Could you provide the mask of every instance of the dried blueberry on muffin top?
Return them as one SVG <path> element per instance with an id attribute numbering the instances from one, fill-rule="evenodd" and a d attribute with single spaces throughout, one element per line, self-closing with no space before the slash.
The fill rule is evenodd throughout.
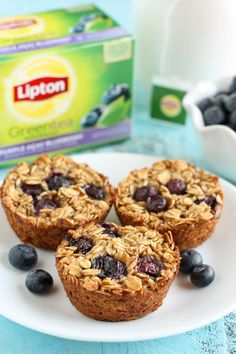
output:
<path id="1" fill-rule="evenodd" d="M 171 230 L 176 243 L 181 249 L 192 248 L 196 247 L 206 240 L 212 233 L 219 219 L 223 205 L 223 191 L 219 182 L 219 178 L 195 167 L 195 166 L 183 160 L 163 160 L 155 163 L 149 168 L 136 169 L 130 172 L 130 174 L 119 183 L 115 195 L 115 208 L 120 220 L 123 225 L 143 225 L 161 231 Z M 155 186 L 155 193 L 150 194 L 150 186 Z"/>
<path id="2" fill-rule="evenodd" d="M 68 231 L 68 235 L 57 248 L 56 257 L 56 264 L 58 272 L 66 292 L 73 305 L 84 314 L 97 319 L 110 321 L 129 320 L 144 316 L 160 306 L 178 270 L 180 262 L 179 253 L 174 243 L 170 233 L 163 234 L 145 227 L 121 226 L 113 223 L 95 224 L 91 223 L 74 230 Z M 92 239 L 93 247 L 86 253 L 78 252 L 77 241 L 82 239 Z M 118 233 L 121 237 L 110 237 L 104 230 L 112 230 Z"/>
<path id="3" fill-rule="evenodd" d="M 34 162 L 30 164 L 23 162 L 9 172 L 4 181 L 1 190 L 1 200 L 9 221 L 13 229 L 23 242 L 28 242 L 40 247 L 54 249 L 62 239 L 66 231 L 91 221 L 98 222 L 103 222 L 111 207 L 113 200 L 113 190 L 109 182 L 108 178 L 94 170 L 86 164 L 82 163 L 77 163 L 69 157 L 61 155 L 52 158 L 46 155 L 42 155 Z"/>

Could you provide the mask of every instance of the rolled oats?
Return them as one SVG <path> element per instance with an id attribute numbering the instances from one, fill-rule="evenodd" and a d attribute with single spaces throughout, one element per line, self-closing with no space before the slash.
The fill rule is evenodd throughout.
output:
<path id="1" fill-rule="evenodd" d="M 127 291 L 130 293 L 144 289 L 154 289 L 158 287 L 159 282 L 159 278 L 152 280 L 150 276 L 144 273 L 140 273 L 137 268 L 137 264 L 140 257 L 151 256 L 162 263 L 163 267 L 160 277 L 164 279 L 174 277 L 178 269 L 179 261 L 179 254 L 174 245 L 172 237 L 170 233 L 162 235 L 156 231 L 143 227 L 121 226 L 111 223 L 109 227 L 116 231 L 121 237 L 112 237 L 104 231 L 107 229 L 100 225 L 95 225 L 91 223 L 74 230 L 69 231 L 67 235 L 73 240 L 78 240 L 80 237 L 92 239 L 94 246 L 86 254 L 78 253 L 77 247 L 69 246 L 70 242 L 66 239 L 62 241 L 57 250 L 56 256 L 58 265 L 63 276 L 72 275 L 76 277 L 87 290 L 97 290 L 113 292 L 122 291 Z M 124 265 L 126 269 L 126 273 L 118 279 L 110 277 L 103 277 L 100 269 L 94 268 L 94 263 L 98 256 L 110 256 Z M 75 270 L 78 266 L 78 272 Z"/>
<path id="2" fill-rule="evenodd" d="M 160 228 L 166 225 L 170 227 L 187 220 L 208 220 L 214 217 L 211 210 L 211 206 L 203 201 L 208 196 L 214 197 L 219 205 L 223 206 L 223 192 L 220 186 L 218 177 L 215 176 L 198 169 L 182 160 L 164 160 L 159 162 L 154 163 L 151 168 L 145 168 L 138 170 L 134 170 L 124 179 L 119 183 L 115 197 L 115 206 L 117 211 L 121 218 L 137 225 L 145 224 L 152 228 Z M 135 201 L 133 196 L 136 189 L 147 185 L 152 185 L 157 187 L 162 195 L 166 200 L 168 205 L 167 209 L 159 212 L 148 212 L 145 202 L 141 201 Z M 175 194 L 171 194 L 166 185 L 169 180 L 178 178 L 184 181 L 187 187 L 185 193 L 179 195 Z M 199 200 L 201 203 L 194 203 Z"/>
<path id="3" fill-rule="evenodd" d="M 23 242 L 28 242 L 40 247 L 54 249 L 62 239 L 67 229 L 71 229 L 91 221 L 98 222 L 102 222 L 105 218 L 111 207 L 113 200 L 113 190 L 109 182 L 108 178 L 98 173 L 86 164 L 82 163 L 78 164 L 70 158 L 62 155 L 51 158 L 46 155 L 41 155 L 34 163 L 30 164 L 23 162 L 9 172 L 5 179 L 1 188 L 1 198 L 3 206 L 12 227 Z M 88 195 L 85 190 L 87 184 L 102 189 L 104 199 L 96 199 Z M 57 174 L 66 181 L 66 185 L 60 184 L 50 188 L 50 180 Z"/>

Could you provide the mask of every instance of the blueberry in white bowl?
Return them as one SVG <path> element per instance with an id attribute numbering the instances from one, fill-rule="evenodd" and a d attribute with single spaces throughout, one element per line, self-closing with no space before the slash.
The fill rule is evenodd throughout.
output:
<path id="1" fill-rule="evenodd" d="M 204 81 L 200 82 L 189 91 L 184 98 L 183 104 L 192 122 L 200 143 L 204 159 L 207 163 L 210 170 L 215 173 L 229 180 L 234 183 L 236 182 L 235 166 L 236 160 L 234 152 L 236 149 L 236 76 L 222 78 L 215 81 Z"/>

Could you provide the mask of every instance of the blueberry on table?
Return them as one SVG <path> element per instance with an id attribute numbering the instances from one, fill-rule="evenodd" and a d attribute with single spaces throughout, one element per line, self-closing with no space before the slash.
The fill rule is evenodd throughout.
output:
<path id="1" fill-rule="evenodd" d="M 29 291 L 35 294 L 44 294 L 48 293 L 51 289 L 53 285 L 53 279 L 51 275 L 47 272 L 46 271 L 41 269 L 37 269 L 28 273 L 27 278 L 26 276 L 25 284 Z"/>
<path id="2" fill-rule="evenodd" d="M 202 258 L 202 257 L 198 252 L 193 249 L 184 249 L 186 250 L 181 250 L 180 255 L 181 256 L 180 271 L 185 274 L 190 274 L 195 266 L 201 265 L 203 261 Z"/>
<path id="3" fill-rule="evenodd" d="M 194 267 L 190 275 L 190 279 L 193 284 L 198 287 L 205 287 L 212 283 L 215 278 L 215 273 L 214 269 L 210 266 L 205 264 L 201 264 Z"/>
<path id="4" fill-rule="evenodd" d="M 212 107 L 213 105 L 213 103 L 211 99 L 209 98 L 205 98 L 201 100 L 198 104 L 199 109 L 203 112 L 201 113 L 204 113 L 206 109 Z"/>
<path id="5" fill-rule="evenodd" d="M 36 265 L 38 258 L 36 250 L 31 245 L 23 244 L 19 244 L 14 246 L 10 249 L 10 250 L 8 254 L 8 258 L 11 265 L 18 269 L 23 270 L 28 270 L 32 268 Z"/>
<path id="6" fill-rule="evenodd" d="M 214 106 L 207 109 L 206 110 L 203 115 L 205 124 L 206 125 L 224 124 L 227 123 L 227 117 L 225 113 L 221 108 L 217 106 Z"/>
<path id="7" fill-rule="evenodd" d="M 225 101 L 225 106 L 228 111 L 232 113 L 232 112 L 236 111 L 236 92 L 227 97 L 227 99 Z"/>

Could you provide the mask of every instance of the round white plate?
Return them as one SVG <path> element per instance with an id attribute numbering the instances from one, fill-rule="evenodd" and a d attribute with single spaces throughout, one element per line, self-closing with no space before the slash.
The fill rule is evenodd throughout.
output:
<path id="1" fill-rule="evenodd" d="M 10 228 L 1 209 L 0 210 L 1 229 L 0 242 L 0 277 L 1 281 L 0 302 L 0 314 L 22 325 L 41 332 L 65 338 L 89 341 L 128 341 L 149 339 L 173 335 L 188 331 L 207 324 L 236 309 L 236 283 L 234 274 L 236 267 L 236 257 L 235 253 L 236 247 L 236 188 L 222 179 L 221 181 L 225 194 L 225 203 L 223 214 L 214 234 L 199 250 L 204 258 L 204 262 L 213 266 L 216 272 L 216 279 L 210 286 L 200 289 L 191 285 L 188 277 L 179 274 L 168 294 L 161 308 L 149 315 L 141 319 L 127 322 L 113 323 L 100 322 L 86 317 L 78 312 L 71 304 L 67 298 L 57 275 L 55 267 L 54 252 L 38 250 L 39 260 L 37 267 L 47 270 L 53 275 L 55 284 L 54 289 L 49 295 L 37 296 L 30 293 L 25 287 L 24 283 L 27 272 L 19 271 L 8 265 L 8 252 L 10 247 L 20 242 Z M 96 153 L 73 155 L 76 161 L 88 163 L 99 171 L 109 176 L 114 185 L 132 169 L 150 165 L 157 159 L 154 157 L 134 154 L 118 153 Z M 113 212 L 109 215 L 109 220 L 117 220 Z"/>

